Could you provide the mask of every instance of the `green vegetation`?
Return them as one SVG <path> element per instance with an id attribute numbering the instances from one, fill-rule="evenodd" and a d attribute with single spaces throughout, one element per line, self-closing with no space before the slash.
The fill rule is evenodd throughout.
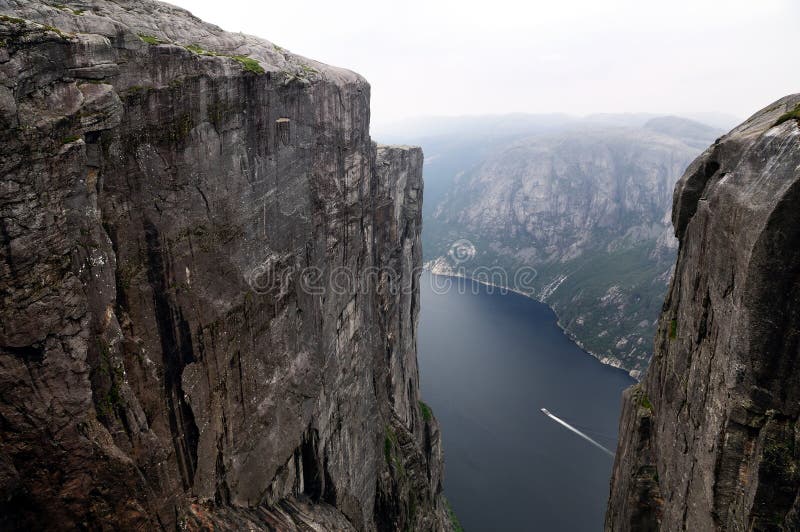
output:
<path id="1" fill-rule="evenodd" d="M 305 64 L 300 64 L 297 71 L 287 70 L 283 70 L 284 77 L 283 84 L 288 85 L 296 81 L 306 85 L 310 84 L 313 77 L 320 73 L 317 69 Z"/>
<path id="2" fill-rule="evenodd" d="M 633 386 L 632 392 L 633 394 L 632 398 L 635 404 L 639 403 L 637 404 L 642 408 L 647 409 L 651 414 L 654 410 L 653 405 L 648 396 L 644 390 L 641 383 L 639 383 Z"/>
<path id="3" fill-rule="evenodd" d="M 392 460 L 393 450 L 397 443 L 396 435 L 391 427 L 387 426 L 385 431 L 384 450 L 385 457 L 387 464 L 391 464 Z"/>
<path id="4" fill-rule="evenodd" d="M 69 136 L 63 139 L 62 144 L 68 144 L 76 141 L 80 139 L 82 137 L 75 135 L 73 136 Z"/>
<path id="5" fill-rule="evenodd" d="M 463 526 L 461 524 L 452 507 L 447 499 L 444 499 L 447 511 L 449 517 L 454 531 L 457 532 L 464 532 Z"/>
<path id="6" fill-rule="evenodd" d="M 231 58 L 236 61 L 240 63 L 243 67 L 245 71 L 252 72 L 256 74 L 264 74 L 265 70 L 261 66 L 258 61 L 249 57 L 245 56 L 232 56 Z"/>
<path id="7" fill-rule="evenodd" d="M 406 477 L 406 472 L 404 464 L 397 450 L 399 447 L 397 436 L 391 426 L 386 426 L 384 442 L 384 454 L 387 464 L 391 466 L 392 470 L 402 478 Z"/>
<path id="8" fill-rule="evenodd" d="M 57 34 L 62 37 L 66 37 L 66 34 L 61 30 L 60 29 L 50 25 L 44 25 L 44 29 L 47 31 L 53 32 Z"/>
<path id="9" fill-rule="evenodd" d="M 76 9 L 70 8 L 70 7 L 63 4 L 53 4 L 53 7 L 55 7 L 63 11 L 71 12 L 73 14 L 77 16 L 83 15 L 82 14 L 86 11 L 83 9 Z"/>
<path id="10" fill-rule="evenodd" d="M 12 17 L 11 17 L 4 15 L 0 15 L 0 22 L 7 22 L 22 25 L 26 24 L 26 21 L 23 19 Z"/>
<path id="11" fill-rule="evenodd" d="M 774 127 L 783 123 L 791 119 L 800 120 L 800 104 L 797 104 L 794 109 L 781 115 L 773 125 Z"/>
<path id="12" fill-rule="evenodd" d="M 427 404 L 420 400 L 419 403 L 419 407 L 423 418 L 426 422 L 430 422 L 433 418 L 433 414 L 431 408 Z"/>
<path id="13" fill-rule="evenodd" d="M 204 49 L 199 45 L 195 43 L 188 45 L 184 45 L 184 48 L 193 53 L 198 55 L 218 57 L 227 57 L 236 61 L 242 65 L 245 71 L 252 72 L 256 74 L 263 74 L 265 71 L 258 61 L 247 56 L 232 56 L 209 50 Z"/>
<path id="14" fill-rule="evenodd" d="M 677 321 L 678 320 L 674 319 L 670 321 L 669 337 L 671 340 L 677 338 Z"/>
<path id="15" fill-rule="evenodd" d="M 98 414 L 102 417 L 109 419 L 113 416 L 116 409 L 122 404 L 121 385 L 124 379 L 124 370 L 122 364 L 114 366 L 108 346 L 103 340 L 98 340 L 99 358 L 97 371 L 102 379 L 109 382 L 108 390 L 104 394 L 100 394 L 96 399 L 96 405 Z"/>
<path id="16" fill-rule="evenodd" d="M 302 64 L 301 63 L 300 67 L 304 75 L 305 73 L 306 77 L 308 77 L 313 74 L 319 74 L 319 71 L 315 68 L 308 65 Z"/>
<path id="17" fill-rule="evenodd" d="M 200 55 L 213 56 L 217 56 L 222 55 L 218 53 L 213 51 L 207 50 L 203 48 L 197 44 L 185 45 L 184 48 L 185 48 L 193 53 Z"/>
<path id="18" fill-rule="evenodd" d="M 19 25 L 26 25 L 27 21 L 23 19 L 9 16 L 5 15 L 0 15 L 0 22 L 4 22 L 11 23 Z M 42 29 L 47 32 L 48 31 L 56 33 L 61 37 L 65 37 L 68 35 L 58 28 L 50 25 L 41 25 Z M 39 30 L 38 29 L 38 24 L 35 29 Z"/>
<path id="19" fill-rule="evenodd" d="M 155 45 L 164 44 L 165 42 L 154 36 L 143 34 L 138 34 L 138 37 L 144 42 L 150 45 Z"/>
<path id="20" fill-rule="evenodd" d="M 640 398 L 640 405 L 651 412 L 653 411 L 653 406 L 647 395 L 644 391 L 641 391 Z"/>

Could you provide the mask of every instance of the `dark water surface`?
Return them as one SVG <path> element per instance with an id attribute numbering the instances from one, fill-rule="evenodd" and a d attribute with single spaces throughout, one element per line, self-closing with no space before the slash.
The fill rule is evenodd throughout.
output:
<path id="1" fill-rule="evenodd" d="M 467 532 L 494 531 L 601 531 L 613 458 L 543 415 L 542 407 L 580 429 L 611 450 L 615 450 L 621 391 L 635 382 L 624 372 L 601 364 L 570 341 L 557 326 L 555 315 L 547 306 L 515 293 L 500 294 L 498 289 L 452 278 L 453 286 L 446 294 L 432 288 L 431 279 L 442 280 L 427 273 L 422 275 L 419 356 L 422 395 L 441 423 L 445 456 L 445 493 Z"/>

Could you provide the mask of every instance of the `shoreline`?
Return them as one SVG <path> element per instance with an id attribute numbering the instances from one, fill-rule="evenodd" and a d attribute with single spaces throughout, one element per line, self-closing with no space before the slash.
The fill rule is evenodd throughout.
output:
<path id="1" fill-rule="evenodd" d="M 608 362 L 608 357 L 602 357 L 589 349 L 570 331 L 561 323 L 561 318 L 556 310 L 547 302 L 537 298 L 532 295 L 510 287 L 497 285 L 492 283 L 456 273 L 435 273 L 429 268 L 422 268 L 431 275 L 468 280 L 485 286 L 514 293 L 545 305 L 552 311 L 556 318 L 556 325 L 568 339 L 581 349 L 585 353 L 594 358 L 603 365 L 615 368 L 624 372 L 638 383 L 642 379 L 631 374 L 632 370 L 616 364 Z"/>

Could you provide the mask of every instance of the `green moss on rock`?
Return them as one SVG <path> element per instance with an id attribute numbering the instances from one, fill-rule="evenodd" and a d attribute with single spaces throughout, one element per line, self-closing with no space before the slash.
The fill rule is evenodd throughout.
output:
<path id="1" fill-rule="evenodd" d="M 252 72 L 256 74 L 261 74 L 265 73 L 265 71 L 258 61 L 249 57 L 245 56 L 232 56 L 231 58 L 236 61 L 240 63 L 243 67 L 245 71 Z"/>
<path id="2" fill-rule="evenodd" d="M 163 44 L 166 42 L 154 36 L 143 34 L 138 34 L 138 37 L 144 42 L 151 45 L 156 45 Z"/>
<path id="3" fill-rule="evenodd" d="M 433 414 L 431 408 L 427 404 L 422 401 L 419 401 L 419 407 L 423 418 L 426 422 L 430 422 L 433 418 Z"/>
<path id="4" fill-rule="evenodd" d="M 797 104 L 794 109 L 781 115 L 772 126 L 774 127 L 792 119 L 796 120 L 800 120 L 800 104 Z"/>

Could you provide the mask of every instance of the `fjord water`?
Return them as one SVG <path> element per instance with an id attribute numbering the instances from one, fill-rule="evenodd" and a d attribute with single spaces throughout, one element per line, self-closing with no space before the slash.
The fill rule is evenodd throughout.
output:
<path id="1" fill-rule="evenodd" d="M 556 317 L 547 306 L 526 297 L 461 279 L 449 278 L 452 284 L 449 290 L 442 290 L 443 278 L 424 273 L 421 282 L 421 312 L 418 343 L 422 395 L 441 423 L 446 465 L 444 491 L 467 532 L 494 531 L 602 531 L 613 458 L 542 414 L 543 407 L 609 448 L 615 450 L 622 391 L 635 382 L 623 371 L 601 364 L 566 337 L 556 324 Z"/>

